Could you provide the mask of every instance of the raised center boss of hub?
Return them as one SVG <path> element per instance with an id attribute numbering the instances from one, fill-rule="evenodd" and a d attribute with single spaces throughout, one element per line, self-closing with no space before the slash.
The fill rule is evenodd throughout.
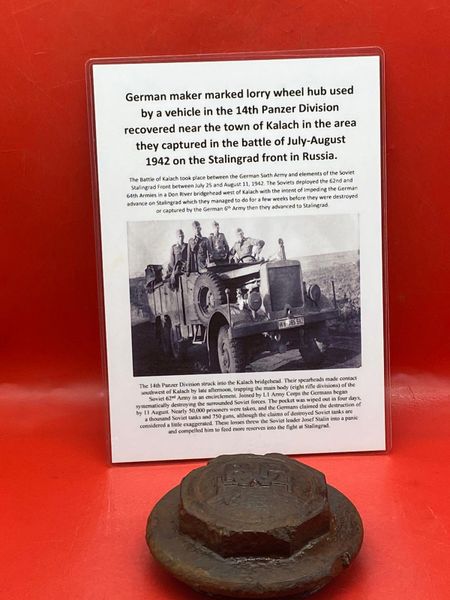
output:
<path id="1" fill-rule="evenodd" d="M 192 471 L 182 482 L 180 492 L 180 530 L 224 557 L 236 556 L 287 557 L 299 550 L 309 542 L 327 532 L 330 526 L 330 515 L 325 477 L 319 472 L 307 466 L 276 455 L 257 456 L 253 455 L 222 456 L 202 469 Z"/>

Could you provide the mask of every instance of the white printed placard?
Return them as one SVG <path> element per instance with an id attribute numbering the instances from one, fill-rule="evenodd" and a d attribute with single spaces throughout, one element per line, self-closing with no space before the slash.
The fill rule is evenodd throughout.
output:
<path id="1" fill-rule="evenodd" d="M 231 57 L 130 61 L 91 61 L 89 66 L 93 117 L 93 150 L 98 189 L 99 224 L 112 452 L 113 462 L 198 458 L 238 452 L 302 454 L 386 449 L 384 302 L 383 289 L 383 212 L 382 55 L 376 51 L 355 54 Z"/>

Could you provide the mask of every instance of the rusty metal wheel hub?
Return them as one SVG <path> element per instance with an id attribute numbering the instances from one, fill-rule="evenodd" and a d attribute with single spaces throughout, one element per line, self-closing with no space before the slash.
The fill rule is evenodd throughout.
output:
<path id="1" fill-rule="evenodd" d="M 147 542 L 154 557 L 177 578 L 199 591 L 224 596 L 246 598 L 268 598 L 294 595 L 307 596 L 321 588 L 348 566 L 360 549 L 363 535 L 362 522 L 353 504 L 341 493 L 327 484 L 323 473 L 280 454 L 256 455 L 222 455 L 188 474 L 181 483 L 160 500 L 149 517 L 147 528 Z"/>

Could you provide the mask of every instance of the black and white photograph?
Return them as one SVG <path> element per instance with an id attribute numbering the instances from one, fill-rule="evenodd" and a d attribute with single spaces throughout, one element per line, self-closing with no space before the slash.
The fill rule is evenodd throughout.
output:
<path id="1" fill-rule="evenodd" d="M 195 213 L 191 219 L 140 221 L 127 223 L 133 376 L 290 371 L 361 367 L 361 316 L 359 246 L 359 216 L 355 214 L 217 219 Z"/>

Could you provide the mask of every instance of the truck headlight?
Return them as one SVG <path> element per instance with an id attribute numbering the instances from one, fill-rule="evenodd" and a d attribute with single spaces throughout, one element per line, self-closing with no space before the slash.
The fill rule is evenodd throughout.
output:
<path id="1" fill-rule="evenodd" d="M 309 298 L 314 302 L 316 303 L 320 300 L 321 296 L 321 291 L 319 285 L 315 284 L 314 284 L 310 286 L 309 285 L 308 294 Z"/>
<path id="2" fill-rule="evenodd" d="M 253 311 L 257 311 L 261 308 L 262 304 L 262 299 L 261 294 L 257 291 L 252 291 L 248 293 L 247 303 L 248 307 Z"/>

